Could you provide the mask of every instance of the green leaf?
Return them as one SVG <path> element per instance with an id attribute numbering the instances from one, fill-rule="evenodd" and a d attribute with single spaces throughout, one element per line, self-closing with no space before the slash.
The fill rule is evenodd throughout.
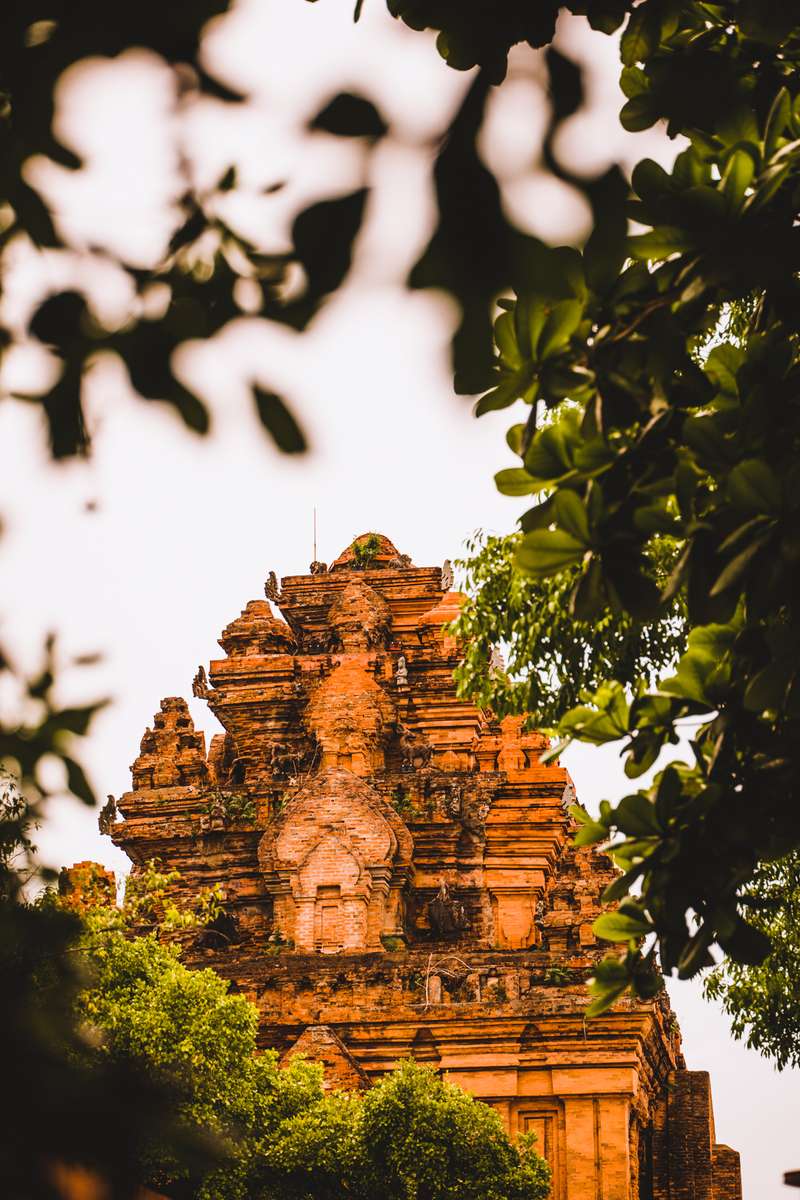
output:
<path id="1" fill-rule="evenodd" d="M 557 304 L 548 315 L 537 344 L 535 356 L 539 361 L 543 361 L 565 346 L 579 325 L 583 314 L 583 304 L 577 300 L 569 300 Z"/>
<path id="2" fill-rule="evenodd" d="M 659 835 L 662 831 L 660 823 L 657 818 L 655 807 L 646 795 L 640 792 L 624 797 L 619 803 L 614 811 L 614 825 L 627 835 L 641 836 L 646 837 L 654 835 Z"/>
<path id="3" fill-rule="evenodd" d="M 576 541 L 587 547 L 591 541 L 591 537 L 587 510 L 583 502 L 576 492 L 563 488 L 556 492 L 554 499 L 554 519 L 556 524 Z"/>
<path id="4" fill-rule="evenodd" d="M 603 913 L 594 922 L 592 928 L 597 937 L 607 941 L 616 942 L 626 942 L 648 935 L 652 930 L 652 925 L 644 915 L 636 916 L 631 913 L 618 910 L 615 912 Z"/>
<path id="5" fill-rule="evenodd" d="M 781 501 L 780 483 L 769 466 L 760 459 L 748 459 L 731 469 L 727 482 L 727 492 L 732 504 L 743 511 L 755 514 L 767 513 L 774 516 L 780 511 Z"/>
<path id="6" fill-rule="evenodd" d="M 633 11 L 621 38 L 620 45 L 620 55 L 624 66 L 631 67 L 638 62 L 645 62 L 658 47 L 661 33 L 661 20 L 656 8 L 645 3 Z"/>
<path id="7" fill-rule="evenodd" d="M 557 761 L 564 752 L 571 744 L 573 740 L 571 737 L 565 737 L 557 742 L 548 749 L 545 753 L 541 755 L 539 760 L 542 765 L 547 766 Z"/>
<path id="8" fill-rule="evenodd" d="M 737 210 L 744 202 L 746 190 L 752 182 L 755 172 L 755 165 L 752 156 L 742 149 L 735 149 L 728 161 L 723 178 L 722 190 L 730 209 Z"/>
<path id="9" fill-rule="evenodd" d="M 647 129 L 656 123 L 660 115 L 657 102 L 650 92 L 643 92 L 629 99 L 622 108 L 619 115 L 620 122 L 625 130 L 629 132 L 639 132 Z"/>
<path id="10" fill-rule="evenodd" d="M 582 543 L 563 530 L 535 530 L 525 535 L 515 557 L 516 566 L 526 575 L 532 578 L 544 578 L 580 561 L 586 548 Z"/>
<path id="11" fill-rule="evenodd" d="M 733 959 L 738 962 L 756 966 L 763 962 L 771 950 L 771 940 L 765 933 L 749 924 L 739 916 L 731 933 L 717 931 L 717 940 L 722 948 Z"/>
<path id="12" fill-rule="evenodd" d="M 644 200 L 656 200 L 673 191 L 673 180 L 660 164 L 651 159 L 642 159 L 634 168 L 631 179 L 632 186 L 637 194 Z"/>
<path id="13" fill-rule="evenodd" d="M 791 660 L 769 663 L 751 678 L 744 693 L 743 702 L 745 708 L 752 712 L 759 713 L 769 710 L 781 710 L 784 704 L 789 684 L 796 670 L 796 664 Z"/>
<path id="14" fill-rule="evenodd" d="M 739 582 L 753 559 L 764 546 L 771 536 L 768 531 L 757 538 L 729 562 L 717 578 L 710 591 L 711 596 L 718 595 Z"/>
<path id="15" fill-rule="evenodd" d="M 617 999 L 627 991 L 633 981 L 624 960 L 606 958 L 596 967 L 594 976 L 589 981 L 588 990 L 594 998 L 585 1011 L 584 1015 L 587 1020 L 600 1015 L 609 1009 Z"/>
<path id="16" fill-rule="evenodd" d="M 541 484 L 532 478 L 524 468 L 508 468 L 497 473 L 494 478 L 497 489 L 504 495 L 513 496 L 521 496 L 541 491 Z"/>
<path id="17" fill-rule="evenodd" d="M 515 370 L 522 366 L 523 359 L 517 341 L 514 316 L 511 312 L 504 312 L 496 320 L 494 324 L 494 333 L 495 341 L 504 364 Z"/>
<path id="18" fill-rule="evenodd" d="M 649 233 L 630 237 L 628 241 L 630 255 L 635 259 L 653 261 L 665 260 L 675 254 L 682 254 L 693 248 L 694 241 L 689 231 L 678 227 L 660 226 Z"/>
<path id="19" fill-rule="evenodd" d="M 277 394 L 264 391 L 258 385 L 254 385 L 253 392 L 260 421 L 270 433 L 279 449 L 286 453 L 302 453 L 308 448 L 304 434 L 283 400 Z"/>
<path id="20" fill-rule="evenodd" d="M 639 66 L 623 68 L 620 78 L 620 87 L 626 98 L 632 99 L 648 91 L 650 86 L 647 75 Z"/>
<path id="21" fill-rule="evenodd" d="M 589 821 L 581 825 L 574 838 L 573 844 L 578 847 L 594 844 L 607 840 L 609 834 L 605 826 L 593 821 Z"/>
<path id="22" fill-rule="evenodd" d="M 744 353 L 740 348 L 730 343 L 725 343 L 713 348 L 709 354 L 704 365 L 705 372 L 722 393 L 734 397 L 738 395 L 737 373 L 744 359 Z"/>
<path id="23" fill-rule="evenodd" d="M 387 133 L 387 125 L 373 103 L 361 96 L 346 92 L 342 92 L 332 98 L 326 106 L 309 122 L 309 129 L 328 133 L 340 137 L 363 138 L 377 140 Z"/>
<path id="24" fill-rule="evenodd" d="M 92 807 L 96 802 L 96 798 L 92 787 L 81 765 L 69 757 L 63 756 L 63 760 L 67 773 L 67 785 L 70 792 L 86 804 Z"/>
<path id="25" fill-rule="evenodd" d="M 603 903 L 614 903 L 628 895 L 630 888 L 646 869 L 645 864 L 641 863 L 634 866 L 616 879 L 604 889 L 601 899 Z"/>
<path id="26" fill-rule="evenodd" d="M 684 979 L 692 978 L 700 970 L 712 964 L 713 960 L 708 949 L 713 936 L 710 928 L 706 922 L 689 940 L 682 951 L 676 964 L 679 978 Z"/>
<path id="27" fill-rule="evenodd" d="M 790 121 L 792 112 L 792 97 L 786 88 L 782 87 L 775 96 L 769 112 L 765 128 L 764 139 L 764 159 L 769 161 L 778 148 L 779 142 Z"/>
<path id="28" fill-rule="evenodd" d="M 485 394 L 478 402 L 474 411 L 477 418 L 488 412 L 507 408 L 523 395 L 530 379 L 530 373 L 523 369 L 512 374 L 505 374 L 498 385 Z"/>

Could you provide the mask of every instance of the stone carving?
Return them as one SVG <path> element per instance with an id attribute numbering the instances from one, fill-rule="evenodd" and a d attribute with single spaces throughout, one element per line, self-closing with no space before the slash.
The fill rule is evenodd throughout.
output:
<path id="1" fill-rule="evenodd" d="M 395 681 L 398 687 L 408 687 L 408 673 L 407 664 L 405 656 L 401 654 L 397 661 L 395 676 Z"/>
<path id="2" fill-rule="evenodd" d="M 117 809 L 115 796 L 108 794 L 106 803 L 101 810 L 98 816 L 98 827 L 101 834 L 109 834 L 117 818 Z"/>
<path id="3" fill-rule="evenodd" d="M 315 560 L 310 565 L 310 575 L 317 575 L 326 574 L 328 571 L 328 567 L 326 563 L 321 561 Z"/>
<path id="4" fill-rule="evenodd" d="M 371 587 L 359 579 L 346 584 L 328 612 L 329 635 L 328 647 L 332 652 L 341 651 L 352 652 L 387 646 L 391 625 L 391 615 L 387 602 Z"/>
<path id="5" fill-rule="evenodd" d="M 505 663 L 502 653 L 498 647 L 493 647 L 491 653 L 489 663 L 489 674 L 493 675 L 504 672 L 505 668 Z"/>
<path id="6" fill-rule="evenodd" d="M 226 823 L 225 817 L 226 817 L 224 801 L 221 792 L 217 791 L 212 792 L 208 804 L 205 819 L 201 818 L 201 828 L 205 830 L 209 829 L 212 830 L 222 829 Z"/>
<path id="7" fill-rule="evenodd" d="M 271 744 L 269 755 L 269 764 L 273 776 L 284 777 L 297 774 L 299 766 L 299 757 L 286 742 L 278 741 Z"/>
<path id="8" fill-rule="evenodd" d="M 446 881 L 442 880 L 439 890 L 434 899 L 428 903 L 427 910 L 432 932 L 438 937 L 451 937 L 467 929 L 469 924 L 465 908 L 459 900 L 450 894 Z"/>
<path id="9" fill-rule="evenodd" d="M 185 700 L 179 697 L 169 697 L 162 700 L 159 712 L 155 715 L 152 729 L 147 729 L 142 737 L 139 755 L 132 766 L 134 790 L 140 790 L 204 786 L 210 777 L 206 760 L 204 734 L 196 731 Z"/>
<path id="10" fill-rule="evenodd" d="M 445 800 L 445 810 L 448 816 L 452 819 L 456 819 L 461 815 L 462 809 L 462 793 L 460 788 L 454 785 L 447 794 Z"/>
<path id="11" fill-rule="evenodd" d="M 454 577 L 452 565 L 450 559 L 445 559 L 442 567 L 441 580 L 441 587 L 443 592 L 449 592 L 453 589 Z"/>
<path id="12" fill-rule="evenodd" d="M 275 571 L 270 571 L 264 586 L 265 594 L 268 600 L 278 602 L 280 595 L 280 589 Z"/>
<path id="13" fill-rule="evenodd" d="M 275 617 L 267 601 L 255 600 L 249 602 L 239 617 L 227 626 L 218 640 L 220 645 L 228 656 L 234 658 L 266 655 L 272 653 L 288 653 L 296 647 L 295 635 L 287 623 Z"/>
<path id="14" fill-rule="evenodd" d="M 195 698 L 204 699 L 208 699 L 212 693 L 212 689 L 209 684 L 205 668 L 201 663 L 192 681 L 192 693 Z"/>
<path id="15" fill-rule="evenodd" d="M 405 725 L 400 725 L 400 748 L 402 756 L 402 771 L 418 770 L 429 765 L 432 754 L 432 748 L 428 741 L 423 736 L 412 733 Z"/>
<path id="16" fill-rule="evenodd" d="M 323 770 L 297 792 L 265 832 L 258 857 L 274 900 L 276 925 L 284 941 L 291 941 L 297 950 L 327 952 L 383 950 L 381 938 L 402 936 L 402 891 L 410 865 L 413 842 L 404 822 L 377 791 L 347 770 Z"/>

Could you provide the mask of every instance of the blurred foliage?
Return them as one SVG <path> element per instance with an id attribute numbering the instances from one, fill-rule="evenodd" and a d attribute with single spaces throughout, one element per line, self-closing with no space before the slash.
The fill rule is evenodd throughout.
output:
<path id="1" fill-rule="evenodd" d="M 94 805 L 96 797 L 78 757 L 93 718 L 106 706 L 105 699 L 81 706 L 62 706 L 58 700 L 56 678 L 59 666 L 55 636 L 49 635 L 45 642 L 41 669 L 28 677 L 0 647 L 0 685 L 7 700 L 0 711 L 0 794 L 4 797 L 3 820 L 0 826 L 0 878 L 7 870 L 4 886 L 15 886 L 35 870 L 31 856 L 34 849 L 31 834 L 41 814 L 42 803 L 52 792 L 45 782 L 46 774 L 41 768 L 50 760 L 59 760 L 63 767 L 65 789 L 88 805 Z M 95 659 L 84 656 L 72 662 L 72 666 L 87 666 Z"/>
<path id="2" fill-rule="evenodd" d="M 70 289 L 47 297 L 31 317 L 29 333 L 48 347 L 62 363 L 57 381 L 43 394 L 23 397 L 43 406 L 52 456 L 60 458 L 88 452 L 90 436 L 85 423 L 82 394 L 85 370 L 102 350 L 113 353 L 125 363 L 133 388 L 143 399 L 164 401 L 174 407 L 188 428 L 205 434 L 210 422 L 204 401 L 181 383 L 174 372 L 174 353 L 188 340 L 210 338 L 242 313 L 238 283 L 250 284 L 245 311 L 303 331 L 324 302 L 345 280 L 365 209 L 366 189 L 318 201 L 295 216 L 291 251 L 273 254 L 246 238 L 219 214 L 219 198 L 240 188 L 234 163 L 208 191 L 197 187 L 191 163 L 176 144 L 184 190 L 176 205 L 173 231 L 164 258 L 148 267 L 134 266 L 103 249 L 128 280 L 133 298 L 125 319 L 115 328 L 106 327 L 80 291 Z M 152 0 L 113 9 L 97 0 L 7 0 L 0 10 L 0 254 L 19 241 L 58 252 L 72 245 L 38 192 L 24 181 L 24 167 L 35 156 L 44 156 L 67 170 L 80 170 L 81 158 L 53 132 L 54 88 L 66 69 L 91 58 L 112 59 L 133 47 L 151 50 L 174 70 L 177 114 L 201 96 L 232 107 L 245 99 L 205 71 L 199 53 L 205 25 L 228 10 L 229 0 L 175 0 L 167 6 Z M 369 146 L 387 129 L 375 107 L 366 99 L 346 93 L 334 98 L 309 126 L 335 135 L 363 137 Z M 253 384 L 254 409 L 282 452 L 303 452 L 307 440 L 285 400 Z M 302 269 L 303 285 L 286 298 L 286 271 L 291 263 Z M 0 325 L 0 352 L 14 342 L 12 328 Z M 157 316 L 150 302 L 158 295 Z"/>
<path id="3" fill-rule="evenodd" d="M 148 1181 L 168 1195 L 180 1195 L 187 1182 L 197 1200 L 320 1200 L 345 1196 L 368 1200 L 380 1193 L 393 1200 L 419 1195 L 446 1200 L 543 1200 L 549 1187 L 549 1169 L 528 1143 L 512 1146 L 495 1111 L 410 1061 L 363 1094 L 324 1093 L 321 1067 L 295 1056 L 281 1069 L 275 1051 L 256 1052 L 258 1012 L 251 1000 L 229 992 L 229 984 L 210 970 L 189 970 L 180 962 L 179 949 L 160 940 L 163 928 L 144 936 L 130 936 L 138 918 L 126 908 L 101 905 L 86 913 L 79 948 L 88 970 L 88 983 L 77 999 L 77 1017 L 100 1036 L 101 1053 L 111 1061 L 136 1063 L 165 1087 L 180 1088 L 179 1118 L 186 1126 L 212 1133 L 225 1148 L 225 1161 L 202 1176 L 193 1175 L 176 1159 L 169 1139 L 151 1150 Z"/>
<path id="4" fill-rule="evenodd" d="M 24 890 L 35 871 L 30 810 L 16 783 L 7 774 L 0 779 L 0 971 L 0 1059 L 3 1071 L 4 1114 L 0 1136 L 0 1177 L 8 1200 L 56 1200 L 63 1195 L 56 1181 L 59 1168 L 82 1167 L 107 1183 L 110 1197 L 129 1198 L 145 1180 L 155 1144 L 169 1144 L 184 1173 L 207 1172 L 219 1153 L 208 1138 L 176 1119 L 180 1091 L 155 1078 L 136 1060 L 110 1057 L 99 1052 L 96 1040 L 76 1016 L 77 1000 L 87 983 L 83 961 L 75 949 L 83 927 L 77 916 L 59 904 L 28 902 Z"/>
<path id="5" fill-rule="evenodd" d="M 544 580 L 533 579 L 516 565 L 523 532 L 503 536 L 479 534 L 466 542 L 469 558 L 456 564 L 464 570 L 467 599 L 452 627 L 462 647 L 463 658 L 455 674 L 459 695 L 468 696 L 501 717 L 514 713 L 527 713 L 540 729 L 554 725 L 565 712 L 607 678 L 634 685 L 644 675 L 653 684 L 676 660 L 686 639 L 685 608 L 679 593 L 656 619 L 645 623 L 625 613 L 602 612 L 594 621 L 578 621 L 570 611 L 570 596 L 579 577 L 579 567 L 571 566 Z M 675 546 L 665 537 L 649 547 L 647 567 L 650 577 L 664 585 L 677 556 Z M 501 645 L 507 661 L 504 671 L 492 668 L 492 650 Z"/>
<path id="6" fill-rule="evenodd" d="M 748 919 L 770 939 L 771 947 L 768 957 L 759 965 L 749 965 L 726 959 L 709 973 L 704 982 L 706 995 L 719 1002 L 730 1017 L 734 1036 L 745 1041 L 748 1046 L 773 1059 L 778 1069 L 800 1066 L 800 975 L 796 966 L 800 960 L 800 855 L 796 852 L 784 859 L 761 867 L 750 885 L 747 900 Z"/>
<path id="7" fill-rule="evenodd" d="M 607 33 L 621 24 L 621 124 L 632 133 L 665 121 L 668 135 L 687 139 L 670 172 L 646 158 L 632 172 L 632 193 L 618 171 L 587 181 L 571 173 L 555 155 L 557 127 L 583 102 L 579 69 L 552 46 L 546 51 L 551 107 L 543 158 L 551 171 L 587 196 L 595 225 L 583 249 L 549 247 L 518 235 L 502 214 L 495 182 L 479 159 L 474 144 L 489 86 L 503 79 L 508 48 L 521 40 L 540 45 L 551 37 L 558 5 L 388 2 L 389 10 L 413 27 L 439 29 L 438 49 L 453 67 L 481 67 L 436 160 L 439 225 L 410 283 L 445 288 L 457 298 L 464 314 L 455 342 L 456 387 L 484 391 L 477 414 L 523 402 L 529 410 L 507 439 L 521 464 L 497 475 L 498 488 L 511 496 L 535 496 L 515 545 L 515 568 L 559 598 L 569 573 L 572 637 L 601 622 L 660 623 L 680 596 L 689 636 L 673 675 L 648 686 L 648 656 L 640 660 L 642 678 L 626 686 L 611 670 L 594 691 L 560 716 L 561 748 L 574 737 L 594 744 L 621 741 L 626 773 L 633 780 L 655 765 L 663 749 L 688 731 L 692 762 L 669 764 L 651 784 L 583 819 L 578 843 L 607 842 L 623 874 L 604 897 L 621 905 L 595 923 L 599 937 L 628 945 L 625 959 L 606 959 L 595 975 L 590 1013 L 602 1011 L 629 988 L 645 998 L 656 988 L 655 963 L 685 979 L 712 965 L 712 945 L 742 966 L 757 967 L 770 953 L 770 932 L 754 918 L 750 896 L 768 865 L 800 848 L 800 521 L 800 410 L 798 209 L 800 198 L 800 30 L 793 7 L 773 0 L 658 0 L 585 6 L 595 27 Z M 678 552 L 666 586 L 653 575 L 647 554 L 665 537 Z M 490 379 L 484 362 L 485 324 L 497 294 L 502 294 Z M 733 314 L 737 322 L 720 341 L 720 327 Z"/>

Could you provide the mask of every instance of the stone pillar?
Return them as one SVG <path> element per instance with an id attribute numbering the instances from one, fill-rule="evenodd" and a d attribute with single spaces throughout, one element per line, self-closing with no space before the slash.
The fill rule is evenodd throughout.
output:
<path id="1" fill-rule="evenodd" d="M 629 1105 L 625 1097 L 602 1097 L 578 1096 L 565 1099 L 566 1151 L 566 1200 L 632 1200 L 630 1189 L 631 1171 L 629 1157 L 628 1119 Z"/>
<path id="2" fill-rule="evenodd" d="M 723 1144 L 717 1144 L 713 1147 L 712 1162 L 713 1186 L 714 1200 L 741 1200 L 742 1194 L 740 1159 L 738 1152 Z"/>
<path id="3" fill-rule="evenodd" d="M 669 1075 L 666 1096 L 656 1105 L 653 1124 L 653 1200 L 741 1200 L 741 1184 L 738 1154 L 725 1146 L 715 1144 L 709 1074 L 705 1072 L 679 1070 Z"/>

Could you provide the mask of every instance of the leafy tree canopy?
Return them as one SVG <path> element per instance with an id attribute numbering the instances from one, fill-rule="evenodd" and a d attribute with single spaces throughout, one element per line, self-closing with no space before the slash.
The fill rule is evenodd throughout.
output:
<path id="1" fill-rule="evenodd" d="M 771 948 L 768 956 L 761 964 L 749 965 L 727 959 L 711 971 L 704 981 L 706 996 L 720 1002 L 731 1019 L 733 1033 L 750 1047 L 773 1059 L 780 1070 L 787 1066 L 800 1067 L 800 975 L 796 967 L 800 959 L 800 855 L 796 852 L 784 860 L 761 866 L 749 889 L 748 920 L 770 938 Z"/>
<path id="2" fill-rule="evenodd" d="M 227 1145 L 227 1162 L 191 1183 L 199 1197 L 319 1200 L 338 1198 L 404 1200 L 410 1195 L 436 1200 L 543 1200 L 549 1190 L 549 1168 L 526 1141 L 516 1148 L 507 1138 L 497 1113 L 424 1067 L 408 1062 L 363 1094 L 324 1093 L 320 1068 L 297 1057 L 280 1069 L 275 1051 L 256 1052 L 257 1009 L 246 997 L 229 993 L 229 984 L 210 970 L 189 970 L 181 963 L 177 947 L 160 942 L 158 932 L 132 938 L 126 913 L 103 905 L 87 912 L 80 947 L 91 971 L 91 982 L 77 1000 L 79 1018 L 102 1034 L 102 1052 L 114 1061 L 145 1064 L 149 1075 L 181 1090 L 179 1114 L 185 1125 L 212 1132 Z M 150 1183 L 172 1195 L 185 1175 L 176 1164 L 170 1142 L 152 1152 Z"/>
<path id="3" fill-rule="evenodd" d="M 763 865 L 783 859 L 800 847 L 800 613 L 800 428 L 798 338 L 798 197 L 800 193 L 800 34 L 791 6 L 762 0 L 659 0 L 586 7 L 603 32 L 621 25 L 622 125 L 634 132 L 664 121 L 669 135 L 688 139 L 670 171 L 647 159 L 634 169 L 630 188 L 618 170 L 588 182 L 571 174 L 555 156 L 555 133 L 583 101 L 579 69 L 551 46 L 546 53 L 551 89 L 551 120 L 543 148 L 548 167 L 588 197 L 595 225 L 583 249 L 548 247 L 510 227 L 500 209 L 498 188 L 474 149 L 488 88 L 502 78 L 506 52 L 518 40 L 540 45 L 551 36 L 556 7 L 443 3 L 388 5 L 413 27 L 435 26 L 442 55 L 455 67 L 482 66 L 436 162 L 440 223 L 411 278 L 412 285 L 444 287 L 461 303 L 463 316 L 454 343 L 457 388 L 483 392 L 477 414 L 523 402 L 528 414 L 508 432 L 520 466 L 497 476 L 501 491 L 534 497 L 514 548 L 517 569 L 558 597 L 572 572 L 569 606 L 575 636 L 597 622 L 659 624 L 679 596 L 685 606 L 689 640 L 671 676 L 629 687 L 615 670 L 559 719 L 563 741 L 622 742 L 626 774 L 636 780 L 685 727 L 691 730 L 691 762 L 670 764 L 646 787 L 602 808 L 597 820 L 582 812 L 581 843 L 609 840 L 623 874 L 605 898 L 621 901 L 620 912 L 599 918 L 597 934 L 628 946 L 625 960 L 608 959 L 596 973 L 592 1011 L 600 1011 L 628 988 L 650 995 L 657 948 L 662 967 L 686 979 L 712 964 L 713 945 L 738 964 L 757 966 L 770 952 L 769 934 L 752 916 L 748 897 Z M 747 313 L 738 336 L 698 356 L 730 304 Z M 650 568 L 648 555 L 665 536 L 678 551 L 666 585 Z M 498 293 L 494 362 L 484 357 L 484 321 Z"/>
<path id="4" fill-rule="evenodd" d="M 593 620 L 577 620 L 570 610 L 570 598 L 581 572 L 573 565 L 542 581 L 521 571 L 516 562 L 525 533 L 520 532 L 503 537 L 478 535 L 466 545 L 471 557 L 459 564 L 464 570 L 468 598 L 454 626 L 463 648 L 463 660 L 455 672 L 460 694 L 469 696 L 501 716 L 528 712 L 541 728 L 553 724 L 588 691 L 594 691 L 607 677 L 625 684 L 636 684 L 643 676 L 652 684 L 667 667 L 673 665 L 686 639 L 685 610 L 679 594 L 656 620 L 645 623 L 628 615 L 606 611 Z M 676 556 L 674 546 L 665 538 L 653 545 L 646 564 L 651 578 L 665 583 Z M 492 650 L 502 644 L 508 655 L 504 671 L 492 666 Z"/>

